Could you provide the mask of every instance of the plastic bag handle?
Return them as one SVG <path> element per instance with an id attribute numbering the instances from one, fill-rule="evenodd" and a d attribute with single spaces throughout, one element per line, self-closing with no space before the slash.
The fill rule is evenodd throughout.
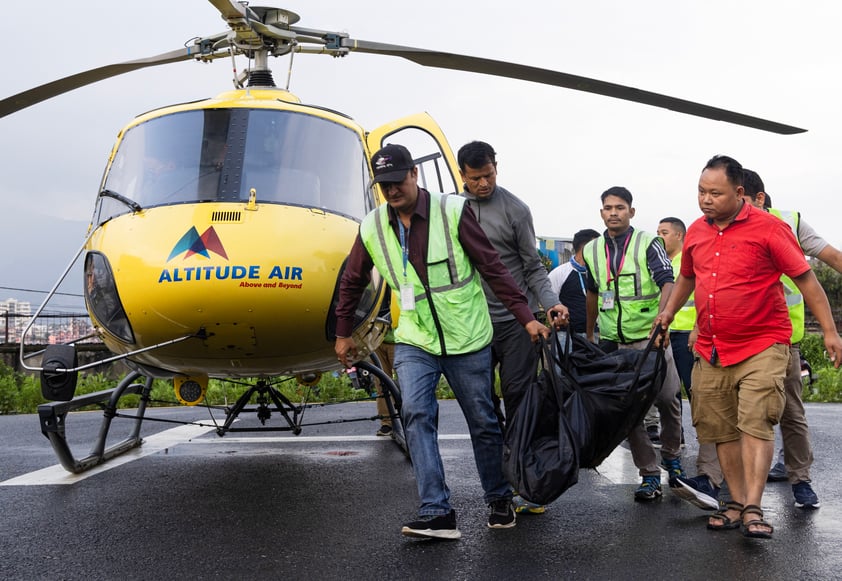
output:
<path id="1" fill-rule="evenodd" d="M 558 341 L 556 330 L 553 328 L 551 331 L 551 338 L 549 341 L 540 336 L 538 343 L 540 345 L 541 355 L 540 359 L 543 369 L 548 372 L 553 389 L 554 394 L 558 405 L 561 406 L 564 400 L 561 390 L 561 379 L 556 370 L 556 361 L 557 355 L 552 348 L 557 345 Z"/>
<path id="2" fill-rule="evenodd" d="M 646 360 L 649 353 L 654 349 L 658 350 L 656 357 L 656 368 L 662 367 L 665 357 L 665 340 L 667 331 L 661 328 L 656 331 L 658 332 L 653 332 L 646 347 L 645 347 L 643 355 L 638 362 L 635 368 L 635 373 L 633 381 L 636 384 L 642 371 L 643 364 Z M 660 336 L 662 340 L 659 346 L 655 348 L 655 344 L 659 336 Z"/>

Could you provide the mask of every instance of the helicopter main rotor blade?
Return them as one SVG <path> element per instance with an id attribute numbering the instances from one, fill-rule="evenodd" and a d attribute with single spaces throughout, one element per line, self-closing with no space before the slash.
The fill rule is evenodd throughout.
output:
<path id="1" fill-rule="evenodd" d="M 66 77 L 17 94 L 0 101 L 0 118 L 56 96 L 105 79 L 143 68 L 177 62 L 196 58 L 200 54 L 197 46 L 190 46 L 154 56 L 100 67 Z M 211 59 L 217 55 L 202 54 L 200 58 Z"/>
<path id="2" fill-rule="evenodd" d="M 677 112 L 781 134 L 791 134 L 804 133 L 806 129 L 796 127 L 682 99 L 631 87 L 570 74 L 502 61 L 396 45 L 344 38 L 341 44 L 351 51 L 401 57 L 424 66 L 480 73 L 529 81 L 587 92 L 672 110 Z"/>
<path id="3" fill-rule="evenodd" d="M 251 10 L 245 5 L 239 3 L 235 3 L 230 0 L 208 0 L 220 13 L 225 20 L 249 17 L 250 18 L 257 18 Z"/>

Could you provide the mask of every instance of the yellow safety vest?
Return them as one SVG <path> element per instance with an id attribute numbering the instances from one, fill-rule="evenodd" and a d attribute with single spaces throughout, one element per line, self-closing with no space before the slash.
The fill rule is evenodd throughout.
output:
<path id="1" fill-rule="evenodd" d="M 795 283 L 788 276 L 784 275 L 780 279 L 783 284 L 785 296 L 790 320 L 792 325 L 793 331 L 791 338 L 791 343 L 794 344 L 798 343 L 803 339 L 805 331 L 805 309 L 803 296 Z M 800 245 L 800 241 L 798 238 L 798 229 L 800 218 L 800 213 L 792 211 L 783 211 L 772 208 L 768 211 L 789 225 Z"/>
<path id="2" fill-rule="evenodd" d="M 691 294 L 687 301 L 675 315 L 674 319 L 670 327 L 670 331 L 692 331 L 696 321 L 696 313 L 694 297 L 694 293 Z M 680 271 L 682 252 L 678 252 L 671 260 L 674 276 L 677 281 Z"/>
<path id="3" fill-rule="evenodd" d="M 403 263 L 403 250 L 389 223 L 388 204 L 382 204 L 364 218 L 360 228 L 361 239 L 379 272 L 393 289 L 399 289 L 406 284 L 412 284 L 415 296 L 415 305 L 413 310 L 400 309 L 400 323 L 395 330 L 395 341 L 416 346 L 433 355 L 451 355 L 475 352 L 489 344 L 494 333 L 480 279 L 458 239 L 458 229 L 465 200 L 462 196 L 430 193 L 429 230 L 427 254 L 428 284 L 426 288 L 410 262 Z"/>
<path id="4" fill-rule="evenodd" d="M 598 324 L 601 338 L 622 343 L 628 343 L 647 338 L 650 331 L 652 323 L 658 312 L 660 290 L 649 273 L 646 254 L 649 246 L 656 238 L 645 232 L 634 230 L 626 247 L 626 251 L 621 270 L 609 279 L 608 265 L 604 237 L 597 238 L 586 245 L 583 256 L 593 275 L 598 291 L 598 301 L 599 309 Z M 606 292 L 613 297 L 613 307 L 609 309 L 605 308 Z"/>

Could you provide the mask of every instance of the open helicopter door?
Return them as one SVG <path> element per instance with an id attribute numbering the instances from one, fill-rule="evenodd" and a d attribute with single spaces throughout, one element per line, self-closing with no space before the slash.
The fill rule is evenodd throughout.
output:
<path id="1" fill-rule="evenodd" d="M 451 194 L 458 193 L 462 188 L 456 159 L 441 129 L 428 113 L 420 113 L 393 121 L 370 132 L 366 138 L 370 155 L 388 143 L 404 145 L 411 153 L 418 167 L 418 175 L 419 185 L 429 191 Z M 378 188 L 379 202 L 383 200 Z"/>

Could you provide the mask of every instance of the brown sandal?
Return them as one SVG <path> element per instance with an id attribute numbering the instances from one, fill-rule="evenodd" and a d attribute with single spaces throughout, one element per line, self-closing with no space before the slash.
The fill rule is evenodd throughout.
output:
<path id="1" fill-rule="evenodd" d="M 742 524 L 741 519 L 744 508 L 742 504 L 734 501 L 729 501 L 726 505 L 725 509 L 721 509 L 710 515 L 709 519 L 716 519 L 720 521 L 721 524 L 712 524 L 709 520 L 706 527 L 711 530 L 721 531 L 722 530 L 731 530 L 739 528 Z M 726 514 L 728 510 L 740 512 L 740 517 L 736 519 L 731 519 Z"/>
<path id="2" fill-rule="evenodd" d="M 742 531 L 744 536 L 754 538 L 770 539 L 774 531 L 774 527 L 764 520 L 764 512 L 758 505 L 746 505 L 741 512 L 741 519 L 744 519 L 745 515 L 756 515 L 760 518 L 755 518 L 746 522 L 742 522 L 743 527 Z M 764 527 L 769 530 L 750 530 L 751 526 L 758 527 Z"/>

